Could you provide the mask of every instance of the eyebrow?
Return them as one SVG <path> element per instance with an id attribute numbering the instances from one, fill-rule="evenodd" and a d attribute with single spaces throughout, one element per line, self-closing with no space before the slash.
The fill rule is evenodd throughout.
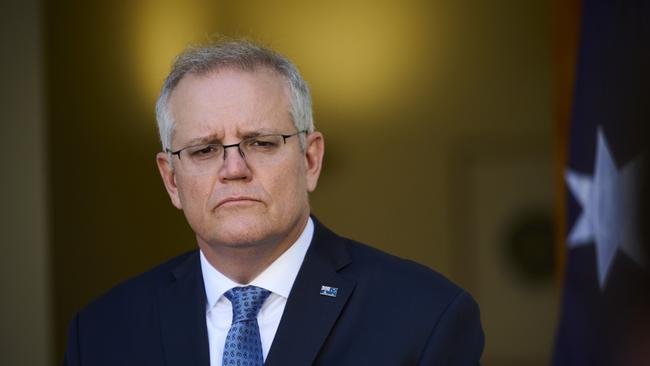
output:
<path id="1" fill-rule="evenodd" d="M 211 135 L 195 138 L 190 140 L 183 145 L 185 146 L 194 146 L 198 145 L 214 143 L 219 141 L 217 134 L 211 134 Z"/>
<path id="2" fill-rule="evenodd" d="M 194 146 L 206 144 L 221 143 L 221 141 L 217 133 L 211 134 L 206 136 L 194 138 L 188 141 L 184 146 Z M 244 139 L 263 135 L 274 134 L 282 134 L 278 132 L 263 128 L 263 129 L 247 132 L 241 133 L 242 139 Z"/>

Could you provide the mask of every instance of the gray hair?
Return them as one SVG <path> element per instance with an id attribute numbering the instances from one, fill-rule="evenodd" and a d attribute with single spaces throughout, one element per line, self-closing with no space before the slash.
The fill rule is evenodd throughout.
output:
<path id="1" fill-rule="evenodd" d="M 314 125 L 312 113 L 312 104 L 309 88 L 293 63 L 279 53 L 248 41 L 239 40 L 214 43 L 198 47 L 190 47 L 177 56 L 171 71 L 164 82 L 156 104 L 156 117 L 163 150 L 170 149 L 174 130 L 175 123 L 169 110 L 168 101 L 171 94 L 182 78 L 188 74 L 204 75 L 223 68 L 233 68 L 243 71 L 253 71 L 259 67 L 266 67 L 284 77 L 290 89 L 290 113 L 297 131 L 306 131 L 310 133 L 314 131 Z M 305 149 L 305 136 L 300 134 L 300 146 Z"/>

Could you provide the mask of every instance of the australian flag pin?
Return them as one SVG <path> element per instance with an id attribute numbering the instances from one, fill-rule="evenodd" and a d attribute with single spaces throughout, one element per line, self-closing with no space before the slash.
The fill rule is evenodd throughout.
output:
<path id="1" fill-rule="evenodd" d="M 337 296 L 338 288 L 334 287 L 326 286 L 322 285 L 320 291 L 320 295 L 332 297 L 336 297 Z"/>

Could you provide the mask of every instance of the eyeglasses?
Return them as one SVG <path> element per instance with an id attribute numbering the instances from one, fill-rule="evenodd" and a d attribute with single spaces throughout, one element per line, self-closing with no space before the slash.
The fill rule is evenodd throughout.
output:
<path id="1" fill-rule="evenodd" d="M 286 140 L 291 137 L 308 132 L 304 130 L 291 134 L 272 134 L 256 136 L 244 139 L 235 144 L 225 145 L 218 143 L 213 143 L 189 146 L 175 151 L 168 149 L 164 149 L 167 153 L 178 156 L 180 168 L 186 173 L 192 175 L 201 175 L 214 173 L 223 163 L 226 158 L 228 148 L 237 147 L 240 156 L 246 160 L 248 164 L 262 165 L 272 161 L 276 156 L 281 147 L 286 144 Z"/>

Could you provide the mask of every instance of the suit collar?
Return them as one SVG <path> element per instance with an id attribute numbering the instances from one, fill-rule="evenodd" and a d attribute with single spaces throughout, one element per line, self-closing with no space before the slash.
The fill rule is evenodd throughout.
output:
<path id="1" fill-rule="evenodd" d="M 352 262 L 346 246 L 345 245 L 343 239 L 331 231 L 321 223 L 316 218 L 312 216 L 315 225 L 313 241 L 310 250 L 307 255 L 309 256 L 310 254 L 319 258 L 325 263 L 322 263 L 334 271 L 339 271 Z"/>
<path id="2" fill-rule="evenodd" d="M 159 300 L 161 323 L 161 333 L 164 352 L 168 366 L 181 366 L 188 365 L 209 366 L 209 349 L 205 313 L 206 298 L 203 281 L 200 270 L 199 254 L 197 250 L 172 271 L 173 278 L 170 283 L 163 285 L 159 292 Z"/>
<path id="3" fill-rule="evenodd" d="M 283 315 L 265 364 L 269 366 L 276 365 L 305 365 L 312 364 L 345 304 L 354 290 L 355 281 L 337 273 L 351 262 L 350 256 L 342 239 L 330 231 L 314 218 L 315 226 L 314 237 L 289 296 Z M 328 286 L 337 289 L 336 297 L 324 296 L 320 294 L 321 286 Z"/>

